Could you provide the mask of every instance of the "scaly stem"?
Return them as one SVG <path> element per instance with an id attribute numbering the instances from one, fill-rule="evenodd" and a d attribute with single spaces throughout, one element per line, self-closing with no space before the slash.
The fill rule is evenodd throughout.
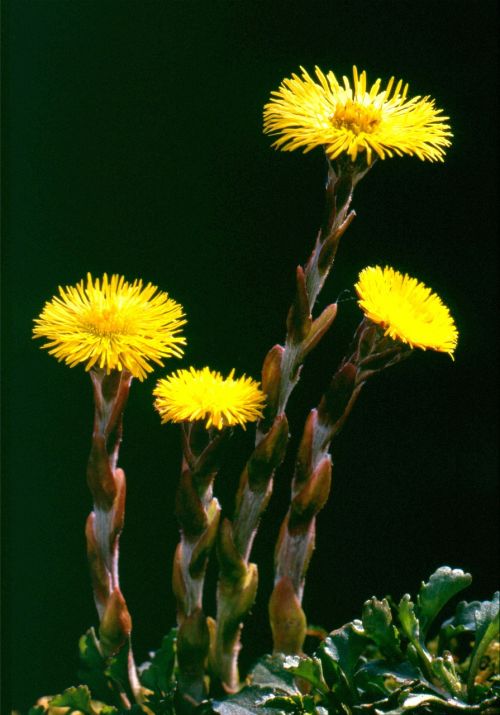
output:
<path id="1" fill-rule="evenodd" d="M 225 433 L 207 432 L 200 423 L 184 423 L 182 427 L 183 443 L 183 456 L 182 473 L 176 500 L 176 513 L 180 528 L 180 540 L 175 554 L 173 570 L 173 587 L 177 602 L 177 617 L 179 628 L 177 644 L 180 673 L 179 677 L 180 707 L 186 711 L 207 696 L 207 684 L 205 674 L 210 644 L 210 623 L 203 611 L 203 590 L 207 563 L 218 529 L 220 514 L 220 506 L 213 494 L 213 482 L 218 470 L 218 461 Z"/>
<path id="2" fill-rule="evenodd" d="M 218 592 L 216 648 L 213 666 L 226 690 L 235 692 L 239 687 L 237 663 L 242 622 L 252 605 L 257 585 L 257 569 L 249 561 L 252 547 L 260 519 L 272 494 L 274 473 L 284 459 L 288 438 L 288 426 L 285 413 L 288 400 L 299 379 L 301 367 L 307 354 L 315 347 L 332 323 L 336 314 L 336 304 L 328 305 L 316 319 L 311 318 L 314 305 L 333 264 L 341 237 L 356 215 L 350 208 L 354 187 L 368 169 L 353 164 L 349 161 L 337 162 L 335 169 L 328 160 L 328 177 L 326 187 L 327 206 L 326 219 L 319 233 L 313 250 L 305 266 L 297 268 L 295 297 L 287 317 L 287 331 L 285 344 L 273 346 L 264 360 L 262 384 L 267 400 L 265 414 L 257 428 L 255 448 L 241 475 L 233 522 L 226 521 L 225 538 L 219 540 L 218 552 L 221 569 Z"/>
<path id="3" fill-rule="evenodd" d="M 126 488 L 125 474 L 117 465 L 122 433 L 122 419 L 130 388 L 132 376 L 128 371 L 113 371 L 108 375 L 102 370 L 95 368 L 89 373 L 92 380 L 95 407 L 92 443 L 87 468 L 87 480 L 94 502 L 93 510 L 89 515 L 86 526 L 87 554 L 90 568 L 95 602 L 100 621 L 99 634 L 99 647 L 104 657 L 114 656 L 125 644 L 129 647 L 128 666 L 130 688 L 137 702 L 141 702 L 141 692 L 131 648 L 130 637 L 132 625 L 130 615 L 119 584 L 119 539 L 124 523 Z M 125 693 L 119 693 L 123 703 L 129 702 Z"/>
<path id="4" fill-rule="evenodd" d="M 275 587 L 269 603 L 269 610 L 275 652 L 301 654 L 306 632 L 306 618 L 301 606 L 307 570 L 314 547 L 316 526 L 316 516 L 326 503 L 329 494 L 331 482 L 332 462 L 329 452 L 331 441 L 341 430 L 366 380 L 377 372 L 398 362 L 411 353 L 410 349 L 385 337 L 379 329 L 364 319 L 356 331 L 351 355 L 343 360 L 321 402 L 308 416 L 298 450 L 293 479 L 291 501 L 288 512 L 282 524 L 275 552 Z"/>

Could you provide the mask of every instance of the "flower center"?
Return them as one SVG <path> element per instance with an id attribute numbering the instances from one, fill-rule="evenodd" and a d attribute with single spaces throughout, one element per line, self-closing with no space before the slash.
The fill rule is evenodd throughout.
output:
<path id="1" fill-rule="evenodd" d="M 346 104 L 338 104 L 334 112 L 329 118 L 330 122 L 335 128 L 351 130 L 354 134 L 367 133 L 373 132 L 379 124 L 381 119 L 381 109 L 371 106 L 365 106 L 353 100 L 347 100 Z"/>
<path id="2" fill-rule="evenodd" d="M 113 308 L 104 308 L 100 310 L 94 309 L 85 322 L 85 326 L 88 331 L 94 335 L 102 337 L 110 337 L 119 334 L 123 335 L 128 333 L 129 323 L 120 312 Z"/>

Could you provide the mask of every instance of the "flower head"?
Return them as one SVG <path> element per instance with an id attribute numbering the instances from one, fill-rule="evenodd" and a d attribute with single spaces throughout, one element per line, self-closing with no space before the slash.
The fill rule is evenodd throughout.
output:
<path id="1" fill-rule="evenodd" d="M 359 299 L 359 304 L 368 319 L 382 327 L 385 335 L 414 347 L 449 353 L 452 358 L 458 339 L 458 332 L 448 309 L 437 295 L 416 279 L 400 273 L 392 268 L 375 266 L 363 269 L 355 286 Z"/>
<path id="2" fill-rule="evenodd" d="M 285 79 L 264 109 L 264 132 L 280 136 L 272 146 L 288 151 L 303 147 L 304 153 L 322 145 L 330 159 L 334 159 L 345 152 L 354 163 L 359 153 L 366 152 L 366 164 L 371 165 L 373 152 L 381 159 L 404 154 L 415 155 L 422 160 L 442 161 L 445 149 L 452 142 L 447 138 L 452 136 L 441 110 L 435 108 L 434 101 L 427 96 L 407 99 L 408 86 L 391 78 L 383 91 L 380 78 L 368 89 L 366 71 L 359 73 L 353 66 L 353 83 L 344 75 L 342 85 L 331 71 L 326 75 L 316 66 L 316 81 L 302 68 L 302 77 L 293 74 L 291 79 Z"/>
<path id="3" fill-rule="evenodd" d="M 112 369 L 127 370 L 142 381 L 152 369 L 150 361 L 162 366 L 161 358 L 182 355 L 185 338 L 179 334 L 181 326 L 185 323 L 182 307 L 150 283 L 144 287 L 141 279 L 129 284 L 124 277 L 115 274 L 108 278 L 107 274 L 94 280 L 89 272 L 86 283 L 84 279 L 75 286 L 59 287 L 59 294 L 46 303 L 40 316 L 35 321 L 34 338 L 43 337 L 49 340 L 43 346 L 60 361 L 63 360 L 71 367 L 83 362 L 87 371 L 93 368 L 104 369 L 108 375 Z"/>
<path id="4" fill-rule="evenodd" d="M 234 369 L 225 380 L 220 373 L 211 370 L 207 367 L 197 370 L 192 367 L 188 370 L 179 370 L 166 378 L 159 380 L 153 393 L 156 397 L 155 406 L 161 417 L 163 422 L 176 422 L 206 420 L 206 428 L 213 426 L 220 430 L 224 427 L 238 424 L 244 427 L 246 422 L 256 421 L 262 414 L 265 398 L 257 382 L 246 376 L 234 379 Z"/>

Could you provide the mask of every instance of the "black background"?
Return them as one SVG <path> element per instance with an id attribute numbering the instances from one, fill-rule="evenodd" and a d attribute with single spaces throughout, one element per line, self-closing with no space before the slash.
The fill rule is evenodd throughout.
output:
<path id="1" fill-rule="evenodd" d="M 4 74 L 3 409 L 4 703 L 25 710 L 40 694 L 53 693 L 76 682 L 77 639 L 96 619 L 86 569 L 83 526 L 91 504 L 84 477 L 92 421 L 91 386 L 83 369 L 63 367 L 30 340 L 31 322 L 60 284 L 74 284 L 90 271 L 97 275 L 107 271 L 150 280 L 184 305 L 188 319 L 186 359 L 168 363 L 167 370 L 192 364 L 259 376 L 263 355 L 284 336 L 284 319 L 292 295 L 294 267 L 308 257 L 322 215 L 324 166 L 320 150 L 308 155 L 276 153 L 261 130 L 261 112 L 271 90 L 301 65 L 350 74 L 353 63 L 367 69 L 370 82 L 394 74 L 410 82 L 410 94 L 431 94 L 450 117 L 455 137 L 444 165 L 409 158 L 380 161 L 357 188 L 354 203 L 358 216 L 342 242 L 335 268 L 318 302 L 321 308 L 350 288 L 364 265 L 388 263 L 430 284 L 450 307 L 461 334 L 454 364 L 446 355 L 421 352 L 370 383 L 334 449 L 334 483 L 330 501 L 318 519 L 317 549 L 310 568 L 304 603 L 310 620 L 331 629 L 358 615 L 366 597 L 414 590 L 441 563 L 473 571 L 469 597 L 489 598 L 496 585 L 496 167 L 496 2 L 392 2 L 205 2 L 78 0 L 12 0 L 4 4 Z M 134 647 L 140 663 L 174 622 L 174 604 L 169 585 L 171 556 L 178 536 L 171 508 L 179 467 L 178 429 L 161 426 L 151 407 L 151 391 L 162 370 L 143 383 L 133 382 L 120 461 L 128 477 L 128 506 L 121 553 L 122 586 L 134 620 Z M 272 578 L 271 551 L 288 499 L 290 465 L 279 472 L 274 499 L 266 515 L 253 552 L 262 573 L 258 601 L 244 629 L 244 664 L 271 647 L 265 611 Z M 308 409 L 318 400 L 360 317 L 355 302 L 345 301 L 331 332 L 309 360 L 289 410 L 295 440 Z M 216 490 L 228 514 L 251 435 L 237 435 Z"/>

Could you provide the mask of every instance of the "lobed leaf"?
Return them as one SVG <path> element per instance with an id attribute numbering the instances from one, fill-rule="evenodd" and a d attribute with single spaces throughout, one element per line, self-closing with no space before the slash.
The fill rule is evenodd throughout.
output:
<path id="1" fill-rule="evenodd" d="M 392 613 L 389 605 L 386 599 L 380 601 L 373 597 L 370 600 L 366 601 L 363 608 L 362 619 L 363 627 L 365 632 L 378 646 L 382 654 L 391 659 L 400 660 L 402 657 L 399 634 L 392 622 Z"/>
<path id="2" fill-rule="evenodd" d="M 64 707 L 63 706 L 71 708 L 70 712 L 73 710 L 81 711 L 85 715 L 95 715 L 95 712 L 91 704 L 91 693 L 86 685 L 80 685 L 82 686 L 68 688 L 61 694 L 56 696 L 50 700 L 49 706 L 52 707 Z"/>
<path id="3" fill-rule="evenodd" d="M 411 643 L 419 642 L 420 638 L 420 624 L 415 612 L 415 607 L 409 594 L 405 594 L 400 601 L 398 608 L 398 615 L 402 630 Z"/>
<path id="4" fill-rule="evenodd" d="M 427 583 L 423 582 L 418 595 L 415 609 L 415 613 L 420 623 L 420 635 L 422 639 L 425 639 L 430 626 L 438 614 L 450 599 L 470 584 L 472 580 L 471 575 L 462 571 L 461 569 L 453 569 L 447 566 L 439 567 L 432 575 Z"/>

